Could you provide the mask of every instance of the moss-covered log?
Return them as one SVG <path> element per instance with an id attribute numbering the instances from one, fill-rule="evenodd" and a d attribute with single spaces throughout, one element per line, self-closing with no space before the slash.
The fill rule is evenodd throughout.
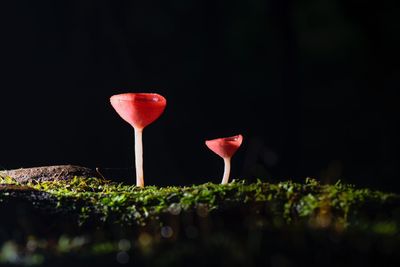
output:
<path id="1" fill-rule="evenodd" d="M 1 177 L 0 182 L 0 211 L 2 215 L 0 239 L 3 243 L 0 253 L 0 262 L 14 264 L 34 264 L 89 263 L 123 263 L 127 261 L 147 265 L 184 265 L 193 260 L 190 264 L 199 266 L 216 262 L 224 266 L 257 266 L 261 264 L 275 266 L 321 265 L 330 266 L 360 264 L 373 267 L 378 263 L 387 266 L 399 263 L 395 254 L 400 252 L 400 198 L 397 194 L 385 193 L 338 183 L 324 186 L 313 179 L 307 179 L 301 184 L 288 181 L 275 184 L 259 181 L 250 185 L 243 181 L 235 181 L 227 185 L 220 185 L 209 183 L 184 187 L 160 187 L 148 186 L 143 189 L 128 185 L 114 183 L 103 179 L 82 177 L 52 181 L 39 181 L 31 180 L 23 184 L 9 177 Z M 345 255 L 352 255 L 347 261 Z"/>

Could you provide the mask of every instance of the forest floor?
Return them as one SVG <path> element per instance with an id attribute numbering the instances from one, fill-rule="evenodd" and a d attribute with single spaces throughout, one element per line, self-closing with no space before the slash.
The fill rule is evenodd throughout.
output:
<path id="1" fill-rule="evenodd" d="M 324 185 L 313 179 L 307 179 L 302 183 L 290 182 L 270 183 L 260 180 L 255 183 L 247 183 L 242 180 L 235 180 L 227 185 L 208 183 L 183 187 L 174 186 L 168 187 L 147 186 L 143 188 L 110 181 L 96 177 L 71 177 L 67 179 L 47 180 L 24 179 L 20 180 L 6 176 L 0 176 L 0 265 L 7 266 L 112 266 L 139 264 L 143 266 L 202 266 L 213 264 L 220 266 L 400 266 L 400 195 L 359 188 L 339 182 L 331 185 Z"/>

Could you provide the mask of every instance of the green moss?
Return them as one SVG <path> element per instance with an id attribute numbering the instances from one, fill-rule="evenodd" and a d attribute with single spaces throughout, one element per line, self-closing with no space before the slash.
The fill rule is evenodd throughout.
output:
<path id="1" fill-rule="evenodd" d="M 262 210 L 271 216 L 280 217 L 286 223 L 290 223 L 304 219 L 321 226 L 325 224 L 340 223 L 346 226 L 350 223 L 357 224 L 359 219 L 363 216 L 369 216 L 368 211 L 369 207 L 381 207 L 395 203 L 399 203 L 399 195 L 357 188 L 339 182 L 333 185 L 323 185 L 313 179 L 307 178 L 303 184 L 287 181 L 274 184 L 260 181 L 249 184 L 244 181 L 234 181 L 227 185 L 208 183 L 183 187 L 172 186 L 166 187 L 149 186 L 142 188 L 95 178 L 84 178 L 76 177 L 68 181 L 39 182 L 26 184 L 29 188 L 47 193 L 56 198 L 58 203 L 54 209 L 68 209 L 79 215 L 79 223 L 84 224 L 87 220 L 95 218 L 102 222 L 111 222 L 125 225 L 136 224 L 143 225 L 150 220 L 156 220 L 161 214 L 169 214 L 176 215 L 183 211 L 196 211 L 210 213 L 222 211 L 233 206 L 263 206 Z M 0 184 L 17 185 L 19 184 L 11 178 L 0 178 Z M 0 199 L 7 197 L 7 192 L 0 192 Z"/>
<path id="2" fill-rule="evenodd" d="M 371 256 L 380 261 L 397 259 L 396 254 L 400 245 L 400 197 L 395 194 L 359 188 L 338 182 L 332 185 L 324 185 L 313 179 L 306 179 L 303 184 L 290 181 L 269 184 L 260 180 L 253 184 L 239 179 L 227 185 L 208 183 L 183 187 L 161 187 L 149 186 L 142 188 L 101 179 L 76 177 L 69 181 L 35 182 L 23 186 L 12 179 L 0 177 L 0 210 L 8 214 L 2 219 L 0 237 L 0 262 L 21 265 L 40 265 L 45 262 L 52 267 L 66 260 L 77 259 L 81 266 L 92 264 L 94 259 L 99 263 L 113 265 L 118 258 L 124 260 L 130 254 L 130 262 L 137 265 L 160 266 L 187 266 L 185 260 L 199 257 L 192 266 L 202 266 L 217 262 L 221 266 L 257 266 L 261 263 L 274 261 L 276 254 L 293 263 L 298 261 L 308 264 L 309 256 L 324 249 L 321 255 L 330 255 L 330 259 L 345 259 L 348 251 L 352 251 L 352 258 L 359 258 L 360 262 Z M 22 212 L 31 208 L 32 212 Z M 346 265 L 345 261 L 338 265 Z"/>

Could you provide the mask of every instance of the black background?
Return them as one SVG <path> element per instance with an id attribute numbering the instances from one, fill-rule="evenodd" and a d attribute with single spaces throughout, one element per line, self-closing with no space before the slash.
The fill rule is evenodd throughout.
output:
<path id="1" fill-rule="evenodd" d="M 399 102 L 396 98 L 400 83 L 398 50 L 400 46 L 398 10 L 388 1 L 367 2 L 355 0 L 315 0 L 303 1 L 257 0 L 237 1 L 233 0 L 109 1 L 25 1 L 4 2 L 0 3 L 1 33 L 1 149 L 0 164 L 2 169 L 69 163 L 100 168 L 105 175 L 115 180 L 133 182 L 133 129 L 119 118 L 108 102 L 111 95 L 124 92 L 158 92 L 167 98 L 168 106 L 161 118 L 144 130 L 144 166 L 146 184 L 162 185 L 219 182 L 222 175 L 223 161 L 205 147 L 203 140 L 243 133 L 244 144 L 233 159 L 232 177 L 278 181 L 290 178 L 299 181 L 310 175 L 326 182 L 344 181 L 386 190 L 399 191 L 399 131 L 395 128 L 399 122 Z"/>

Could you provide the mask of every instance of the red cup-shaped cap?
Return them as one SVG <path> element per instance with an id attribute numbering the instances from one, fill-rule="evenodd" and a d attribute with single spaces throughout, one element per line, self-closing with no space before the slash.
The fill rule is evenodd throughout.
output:
<path id="1" fill-rule="evenodd" d="M 210 150 L 211 150 L 223 158 L 228 158 L 232 157 L 240 146 L 243 140 L 243 136 L 239 134 L 239 135 L 234 136 L 230 137 L 220 138 L 211 140 L 207 140 L 205 143 Z"/>
<path id="2" fill-rule="evenodd" d="M 111 104 L 116 111 L 124 120 L 137 129 L 142 129 L 157 119 L 163 112 L 166 106 L 166 99 L 162 96 L 158 94 L 154 93 L 126 93 L 124 94 L 113 95 L 110 99 Z"/>

